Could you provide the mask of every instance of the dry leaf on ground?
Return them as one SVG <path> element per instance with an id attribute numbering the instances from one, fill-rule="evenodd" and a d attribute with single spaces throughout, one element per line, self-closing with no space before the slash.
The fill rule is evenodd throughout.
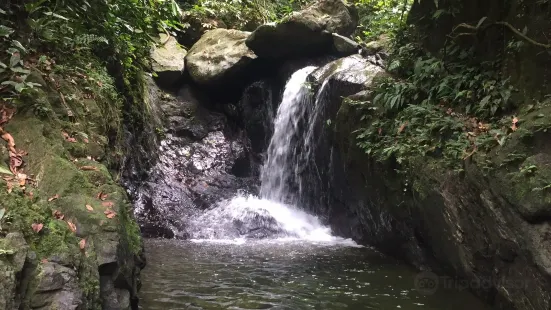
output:
<path id="1" fill-rule="evenodd" d="M 77 230 L 76 225 L 70 221 L 67 221 L 67 223 L 71 231 L 75 233 Z"/>
<path id="2" fill-rule="evenodd" d="M 64 219 L 64 215 L 58 210 L 54 210 L 53 213 L 53 217 L 59 220 L 63 220 Z"/>
<path id="3" fill-rule="evenodd" d="M 512 123 L 511 129 L 514 131 L 515 131 L 519 128 L 518 127 L 517 125 L 519 121 L 517 117 L 513 117 L 512 122 Z"/>
<path id="4" fill-rule="evenodd" d="M 110 208 L 114 206 L 114 203 L 111 201 L 104 201 L 103 203 L 102 201 L 102 206 L 109 208 Z"/>
<path id="5" fill-rule="evenodd" d="M 79 242 L 79 248 L 82 250 L 84 250 L 86 245 L 86 241 L 87 240 L 83 239 Z"/>
<path id="6" fill-rule="evenodd" d="M 86 209 L 89 211 L 93 211 L 94 210 L 92 206 L 90 205 L 86 205 Z"/>
<path id="7" fill-rule="evenodd" d="M 116 214 L 113 210 L 107 209 L 109 210 L 104 211 L 104 215 L 105 214 L 107 218 L 111 219 L 115 217 L 116 215 Z"/>
<path id="8" fill-rule="evenodd" d="M 100 191 L 96 196 L 96 198 L 103 201 L 107 199 L 108 195 L 106 194 L 102 191 Z"/>
<path id="9" fill-rule="evenodd" d="M 50 202 L 59 198 L 59 195 L 57 194 L 53 196 L 48 199 L 48 202 Z"/>
<path id="10" fill-rule="evenodd" d="M 80 170 L 87 171 L 96 171 L 100 170 L 96 167 L 92 166 L 84 166 L 80 167 Z"/>
<path id="11" fill-rule="evenodd" d="M 398 134 L 402 133 L 406 127 L 408 123 L 409 122 L 406 122 L 404 123 L 400 126 L 398 130 Z"/>
<path id="12" fill-rule="evenodd" d="M 37 233 L 41 231 L 44 225 L 41 223 L 34 223 L 31 225 L 34 232 Z"/>

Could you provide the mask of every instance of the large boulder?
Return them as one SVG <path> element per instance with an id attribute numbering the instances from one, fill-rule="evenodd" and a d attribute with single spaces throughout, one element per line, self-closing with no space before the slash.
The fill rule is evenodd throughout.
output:
<path id="1" fill-rule="evenodd" d="M 199 84 L 209 84 L 220 83 L 238 76 L 244 71 L 256 56 L 244 43 L 250 33 L 231 29 L 215 29 L 207 32 L 202 37 L 189 51 L 186 57 L 186 63 L 187 69 L 192 79 Z"/>
<path id="2" fill-rule="evenodd" d="M 226 24 L 221 20 L 214 18 L 209 17 L 201 16 L 190 11 L 183 12 L 182 23 L 190 25 L 183 31 L 178 33 L 178 42 L 188 48 L 192 46 L 202 37 L 204 33 L 211 29 L 224 28 L 224 29 L 228 28 Z"/>
<path id="3" fill-rule="evenodd" d="M 155 47 L 151 52 L 152 66 L 153 71 L 156 73 L 157 77 L 156 82 L 163 87 L 170 87 L 174 85 L 177 80 L 181 77 L 184 70 L 184 66 L 185 64 L 184 59 L 187 53 L 178 43 L 174 37 L 161 34 L 160 37 L 160 45 Z"/>
<path id="4" fill-rule="evenodd" d="M 252 50 L 260 57 L 273 58 L 283 58 L 291 56 L 304 55 L 323 54 L 334 50 L 332 32 L 345 37 L 349 36 L 353 33 L 357 25 L 357 13 L 354 9 L 347 7 L 341 0 L 321 0 L 301 11 L 294 13 L 283 21 L 279 23 L 272 23 L 263 25 L 257 28 L 246 41 L 247 46 Z"/>

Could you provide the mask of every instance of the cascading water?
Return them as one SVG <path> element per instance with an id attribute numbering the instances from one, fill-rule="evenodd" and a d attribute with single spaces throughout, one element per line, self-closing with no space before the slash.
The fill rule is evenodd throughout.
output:
<path id="1" fill-rule="evenodd" d="M 311 92 L 309 88 L 305 83 L 308 76 L 317 67 L 307 67 L 297 71 L 292 75 L 285 88 L 282 101 L 278 109 L 274 125 L 274 133 L 271 139 L 267 152 L 268 156 L 262 170 L 260 196 L 263 198 L 280 202 L 294 203 L 297 201 L 290 196 L 291 194 L 290 186 L 296 181 L 297 165 L 298 157 L 301 151 L 299 143 L 299 124 L 307 108 L 313 104 Z"/>
<path id="2" fill-rule="evenodd" d="M 231 200 L 219 202 L 217 205 L 192 219 L 189 224 L 191 239 L 196 241 L 215 240 L 238 241 L 247 238 L 277 238 L 277 240 L 299 240 L 343 242 L 354 244 L 351 240 L 345 240 L 332 236 L 330 228 L 322 224 L 318 218 L 297 208 L 296 204 L 299 200 L 296 193 L 300 193 L 301 181 L 299 176 L 302 163 L 305 159 L 304 151 L 309 154 L 312 150 L 304 150 L 304 146 L 311 147 L 312 135 L 309 122 L 304 123 L 310 113 L 316 119 L 315 107 L 317 103 L 307 82 L 307 78 L 317 67 L 310 66 L 299 70 L 293 74 L 286 84 L 282 101 L 278 109 L 274 124 L 274 132 L 267 151 L 267 157 L 261 172 L 261 182 L 260 197 L 239 195 Z M 306 126 L 306 133 L 302 131 Z"/>

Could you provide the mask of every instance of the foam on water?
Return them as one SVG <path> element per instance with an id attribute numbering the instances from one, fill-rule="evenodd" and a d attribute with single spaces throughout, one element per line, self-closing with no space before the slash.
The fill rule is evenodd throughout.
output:
<path id="1" fill-rule="evenodd" d="M 267 151 L 267 158 L 261 173 L 261 182 L 260 197 L 250 196 L 237 196 L 230 200 L 220 202 L 212 208 L 198 215 L 190 221 L 190 239 L 194 242 L 208 242 L 232 244 L 240 244 L 252 242 L 299 242 L 321 243 L 331 245 L 358 246 L 352 239 L 344 239 L 333 235 L 330 228 L 322 223 L 318 217 L 307 213 L 295 205 L 298 200 L 292 188 L 298 177 L 302 147 L 305 143 L 301 133 L 299 123 L 305 118 L 305 114 L 314 102 L 311 91 L 306 82 L 309 74 L 317 68 L 309 66 L 299 70 L 292 75 L 285 87 L 283 98 L 274 121 L 274 132 Z"/>
<path id="2" fill-rule="evenodd" d="M 351 240 L 333 236 L 330 228 L 322 224 L 318 218 L 295 207 L 266 199 L 261 199 L 254 196 L 238 196 L 228 201 L 221 202 L 215 207 L 205 212 L 191 222 L 194 227 L 191 237 L 192 242 L 206 242 L 242 244 L 262 234 L 263 242 L 284 242 L 307 241 L 316 243 L 339 244 L 353 246 L 357 245 Z"/>

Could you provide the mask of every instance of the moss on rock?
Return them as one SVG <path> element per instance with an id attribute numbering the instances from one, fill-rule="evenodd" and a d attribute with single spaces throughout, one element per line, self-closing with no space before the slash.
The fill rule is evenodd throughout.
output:
<path id="1" fill-rule="evenodd" d="M 22 309 L 27 309 L 40 300 L 41 307 L 58 307 L 70 297 L 83 309 L 102 309 L 102 300 L 100 282 L 100 272 L 103 264 L 116 264 L 128 270 L 125 275 L 129 284 L 121 288 L 129 291 L 131 298 L 135 298 L 137 291 L 135 278 L 138 274 L 135 257 L 141 256 L 141 239 L 139 229 L 131 214 L 131 206 L 123 188 L 115 182 L 105 163 L 96 160 L 105 159 L 108 131 L 119 125 L 121 111 L 119 99 L 111 96 L 115 86 L 102 84 L 113 80 L 105 76 L 105 71 L 92 67 L 99 72 L 89 74 L 98 80 L 80 80 L 74 83 L 65 75 L 52 75 L 60 84 L 56 87 L 36 73 L 34 79 L 45 84 L 32 96 L 27 98 L 15 116 L 4 128 L 13 136 L 17 148 L 29 152 L 24 158 L 23 172 L 29 177 L 24 187 L 15 186 L 10 193 L 0 189 L 0 208 L 6 208 L 7 212 L 0 233 L 0 254 L 6 243 L 5 233 L 21 232 L 33 254 L 26 257 L 25 272 L 21 271 L 14 285 L 28 282 L 28 287 L 23 290 Z M 42 290 L 41 285 L 62 273 L 70 273 L 62 289 Z M 3 299 L 13 304 L 15 298 L 0 291 L 0 306 Z M 7 161 L 7 151 L 3 144 L 0 148 L 0 158 Z M 113 210 L 116 215 L 111 219 L 105 215 L 106 210 Z M 99 100 L 89 99 L 84 97 L 104 99 L 103 105 L 98 104 Z M 6 187 L 7 183 L 0 178 L 0 188 Z M 103 200 L 98 198 L 99 192 L 108 196 Z M 31 107 L 40 104 L 42 113 Z M 43 225 L 38 232 L 36 224 Z M 4 259 L 0 257 L 0 268 Z M 75 270 L 74 275 L 68 270 Z M 74 224 L 75 232 L 70 224 Z"/>

